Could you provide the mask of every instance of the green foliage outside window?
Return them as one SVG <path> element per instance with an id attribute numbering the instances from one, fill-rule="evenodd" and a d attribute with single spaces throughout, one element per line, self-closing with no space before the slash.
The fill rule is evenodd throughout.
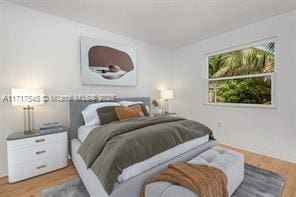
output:
<path id="1" fill-rule="evenodd" d="M 233 77 L 248 75 L 273 73 L 275 64 L 274 43 L 270 43 L 261 46 L 248 48 L 244 49 L 216 55 L 209 57 L 209 79 L 221 78 L 226 77 L 230 77 L 230 79 L 225 80 L 213 80 L 209 81 L 209 102 L 220 103 L 233 103 L 256 104 L 262 104 L 271 105 L 271 76 L 253 77 L 249 77 L 237 79 L 231 79 Z"/>
<path id="2" fill-rule="evenodd" d="M 271 82 L 270 78 L 265 78 L 259 77 L 261 78 L 250 78 L 239 80 L 235 80 L 217 81 L 209 84 L 212 86 L 216 86 L 216 90 L 212 89 L 212 91 L 216 91 L 216 97 L 214 94 L 212 100 L 219 103 L 234 103 L 257 104 L 271 104 Z"/>

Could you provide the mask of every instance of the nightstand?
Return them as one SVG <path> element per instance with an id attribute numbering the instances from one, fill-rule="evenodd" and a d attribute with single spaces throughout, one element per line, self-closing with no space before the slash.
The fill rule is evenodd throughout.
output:
<path id="1" fill-rule="evenodd" d="M 68 166 L 68 140 L 67 131 L 59 131 L 47 133 L 43 133 L 39 131 L 35 133 L 26 135 L 22 132 L 10 134 L 7 138 L 8 164 L 8 168 L 9 182 L 11 183 L 26 179 L 32 177 L 55 170 L 61 168 Z"/>

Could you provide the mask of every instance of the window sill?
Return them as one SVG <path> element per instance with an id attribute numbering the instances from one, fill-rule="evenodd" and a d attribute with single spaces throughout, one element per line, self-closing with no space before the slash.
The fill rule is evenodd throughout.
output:
<path id="1" fill-rule="evenodd" d="M 251 108 L 255 108 L 272 109 L 276 109 L 278 108 L 274 105 L 270 105 L 254 104 L 242 104 L 226 103 L 210 103 L 206 102 L 208 103 L 204 103 L 204 105 L 212 106 L 229 107 L 234 107 Z"/>

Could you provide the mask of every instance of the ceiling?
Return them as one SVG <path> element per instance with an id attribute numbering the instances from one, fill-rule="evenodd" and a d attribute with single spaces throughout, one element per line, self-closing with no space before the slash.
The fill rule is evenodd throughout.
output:
<path id="1" fill-rule="evenodd" d="M 85 24 L 93 26 L 119 34 L 120 34 L 165 48 L 170 49 L 176 48 L 228 31 L 283 13 L 296 9 L 296 0 L 7 0 L 15 3 L 38 10 L 51 14 L 69 19 Z"/>

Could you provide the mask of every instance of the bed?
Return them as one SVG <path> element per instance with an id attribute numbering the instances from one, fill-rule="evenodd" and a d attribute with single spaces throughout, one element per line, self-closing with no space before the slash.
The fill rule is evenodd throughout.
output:
<path id="1" fill-rule="evenodd" d="M 71 101 L 69 104 L 69 113 L 70 121 L 69 134 L 71 155 L 74 164 L 80 176 L 90 195 L 90 196 L 101 197 L 138 197 L 142 186 L 146 179 L 152 175 L 166 168 L 169 164 L 183 161 L 187 161 L 193 158 L 197 155 L 217 145 L 217 142 L 213 140 L 209 140 L 209 136 L 204 136 L 179 145 L 143 161 L 132 165 L 124 169 L 117 179 L 114 187 L 111 193 L 108 195 L 97 176 L 92 169 L 87 167 L 81 156 L 77 153 L 83 142 L 86 138 L 93 128 L 87 126 L 83 126 L 81 111 L 93 102 L 77 101 Z M 128 101 L 141 101 L 150 107 L 150 98 L 146 97 L 137 97 L 135 98 L 121 98 L 117 100 L 119 101 L 123 100 Z"/>

